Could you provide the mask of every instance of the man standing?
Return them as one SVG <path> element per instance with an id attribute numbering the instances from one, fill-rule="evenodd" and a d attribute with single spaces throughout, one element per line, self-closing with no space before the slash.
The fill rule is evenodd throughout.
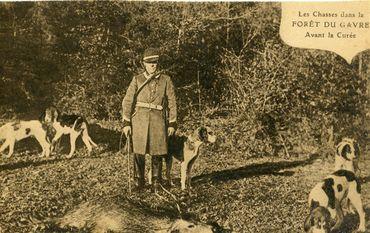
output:
<path id="1" fill-rule="evenodd" d="M 127 137 L 132 136 L 134 159 L 134 173 L 135 179 L 138 189 L 142 189 L 145 183 L 145 154 L 150 154 L 152 161 L 152 189 L 156 192 L 158 185 L 158 178 L 161 177 L 162 158 L 167 155 L 168 149 L 167 138 L 175 133 L 177 114 L 176 98 L 173 84 L 169 76 L 160 73 L 158 67 L 159 53 L 156 49 L 150 48 L 145 50 L 142 62 L 145 69 L 145 72 L 134 77 L 131 82 L 122 103 L 124 132 Z"/>

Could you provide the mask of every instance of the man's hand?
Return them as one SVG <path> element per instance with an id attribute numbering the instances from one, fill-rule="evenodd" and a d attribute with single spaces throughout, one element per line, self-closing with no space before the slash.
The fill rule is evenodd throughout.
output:
<path id="1" fill-rule="evenodd" d="M 131 134 L 131 126 L 125 126 L 123 129 L 123 131 L 127 138 L 129 134 L 130 136 Z"/>
<path id="2" fill-rule="evenodd" d="M 168 136 L 170 136 L 174 135 L 175 131 L 174 127 L 169 127 L 168 130 Z"/>

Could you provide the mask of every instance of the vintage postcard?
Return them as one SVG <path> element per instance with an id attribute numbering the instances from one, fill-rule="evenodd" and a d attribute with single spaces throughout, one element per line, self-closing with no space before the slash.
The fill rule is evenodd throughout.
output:
<path id="1" fill-rule="evenodd" d="M 368 145 L 370 125 L 369 85 L 370 71 L 370 5 L 368 1 L 299 1 L 292 2 L 228 1 L 0 1 L 0 233 L 17 232 L 256 232 L 294 233 L 299 232 L 370 232 L 370 162 Z"/>

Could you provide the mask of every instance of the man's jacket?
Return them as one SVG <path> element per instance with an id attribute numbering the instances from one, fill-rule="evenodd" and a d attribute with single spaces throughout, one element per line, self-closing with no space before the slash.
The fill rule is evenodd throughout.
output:
<path id="1" fill-rule="evenodd" d="M 123 112 L 122 114 L 124 122 L 130 122 L 132 127 L 132 132 L 133 152 L 139 154 L 162 155 L 167 154 L 167 129 L 168 125 L 173 126 L 176 124 L 177 114 L 176 98 L 173 84 L 169 76 L 162 73 L 149 79 L 151 80 L 141 88 L 137 95 L 136 94 L 141 85 L 147 80 L 146 74 L 140 74 L 132 79 L 122 103 Z"/>

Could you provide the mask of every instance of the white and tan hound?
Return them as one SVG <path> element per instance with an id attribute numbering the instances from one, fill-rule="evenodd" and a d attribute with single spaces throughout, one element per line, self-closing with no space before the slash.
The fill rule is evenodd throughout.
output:
<path id="1" fill-rule="evenodd" d="M 338 230 L 342 224 L 344 216 L 341 205 L 347 197 L 356 210 L 359 216 L 359 222 L 360 220 L 358 231 L 361 232 L 365 232 L 365 213 L 363 207 L 360 193 L 361 189 L 360 184 L 353 172 L 346 170 L 338 170 L 324 179 L 323 181 L 318 183 L 310 192 L 308 200 L 310 211 L 309 215 L 305 221 L 304 228 L 306 232 L 315 233 L 327 233 L 331 230 Z M 335 225 L 331 228 L 331 220 L 336 219 Z"/>
<path id="2" fill-rule="evenodd" d="M 335 171 L 340 170 L 347 170 L 352 172 L 356 174 L 359 169 L 358 166 L 358 161 L 360 152 L 359 150 L 359 146 L 356 140 L 349 138 L 343 138 L 341 142 L 337 145 L 336 149 L 335 162 Z M 350 212 L 348 213 L 353 213 L 355 212 L 348 198 L 345 198 L 342 203 L 344 205 L 342 205 L 344 210 Z"/>
<path id="3" fill-rule="evenodd" d="M 355 173 L 357 172 L 358 168 L 358 160 L 360 152 L 359 150 L 359 146 L 355 139 L 347 138 L 343 138 L 341 142 L 337 145 L 336 149 L 335 162 L 335 171 L 340 170 L 342 169 L 351 171 Z"/>
<path id="4" fill-rule="evenodd" d="M 169 138 L 168 152 L 168 156 L 166 158 L 166 176 L 168 181 L 171 186 L 172 182 L 171 179 L 171 175 L 172 163 L 174 157 L 181 163 L 181 189 L 185 191 L 186 187 L 191 188 L 191 171 L 194 164 L 196 160 L 199 156 L 199 152 L 200 146 L 204 143 L 213 143 L 216 141 L 216 137 L 211 129 L 204 127 L 199 127 L 189 136 L 181 136 L 175 135 Z"/>
<path id="5" fill-rule="evenodd" d="M 50 153 L 50 145 L 47 139 L 47 130 L 41 122 L 37 120 L 32 120 L 28 121 L 16 121 L 7 123 L 0 128 L 0 139 L 5 140 L 3 144 L 0 148 L 0 153 L 4 151 L 5 149 L 9 147 L 8 155 L 4 157 L 10 158 L 14 151 L 14 146 L 16 142 L 31 136 L 35 138 L 39 143 L 42 148 L 42 153 L 40 157 L 44 156 L 49 157 Z"/>
<path id="6" fill-rule="evenodd" d="M 94 143 L 88 133 L 88 124 L 82 116 L 72 114 L 72 115 L 61 114 L 55 107 L 50 107 L 45 110 L 41 116 L 42 121 L 52 124 L 52 127 L 56 130 L 55 135 L 52 140 L 51 152 L 53 151 L 55 143 L 57 142 L 62 135 L 70 135 L 70 152 L 67 156 L 67 158 L 71 158 L 74 153 L 75 149 L 76 140 L 80 134 L 82 135 L 82 139 L 88 150 L 89 155 L 92 151 L 92 147 L 97 147 L 96 143 Z"/>

